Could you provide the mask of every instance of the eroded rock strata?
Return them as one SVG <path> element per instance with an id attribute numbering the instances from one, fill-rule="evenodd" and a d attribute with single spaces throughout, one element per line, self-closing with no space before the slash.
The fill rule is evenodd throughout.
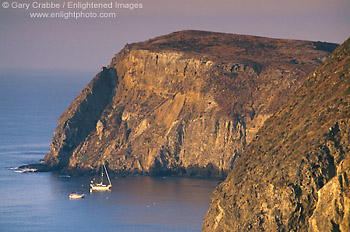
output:
<path id="1" fill-rule="evenodd" d="M 329 57 L 326 62 L 310 75 L 304 84 L 273 116 L 268 119 L 240 158 L 235 163 L 233 169 L 223 183 L 218 186 L 213 195 L 210 208 L 204 220 L 202 231 L 335 231 L 350 231 L 350 38 Z"/>
<path id="2" fill-rule="evenodd" d="M 296 90 L 304 81 L 308 73 L 315 69 L 337 45 L 319 42 L 273 39 L 259 37 L 195 31 L 180 31 L 143 42 L 128 45 L 113 58 L 110 65 L 101 71 L 79 95 L 61 116 L 51 144 L 51 149 L 45 158 L 45 164 L 53 168 L 84 172 L 96 171 L 104 161 L 111 172 L 120 173 L 169 174 L 225 177 L 235 161 L 255 135 L 259 128 L 285 100 L 288 95 Z"/>

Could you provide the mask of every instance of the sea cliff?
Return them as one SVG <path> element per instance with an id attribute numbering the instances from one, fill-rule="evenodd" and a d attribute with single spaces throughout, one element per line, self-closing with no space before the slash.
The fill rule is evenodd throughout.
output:
<path id="1" fill-rule="evenodd" d="M 349 180 L 350 172 L 350 38 L 330 55 L 324 64 L 311 73 L 305 82 L 273 116 L 268 119 L 244 152 L 234 165 L 232 170 L 225 181 L 219 185 L 212 196 L 210 208 L 205 217 L 202 229 L 206 231 L 322 231 L 350 231 L 350 184 Z"/>
<path id="2" fill-rule="evenodd" d="M 103 162 L 112 173 L 121 174 L 142 174 L 163 175 L 168 174 L 224 178 L 263 124 L 291 94 L 303 84 L 308 74 L 324 61 L 329 54 L 338 45 L 319 42 L 288 40 L 198 31 L 180 31 L 138 43 L 127 45 L 114 57 L 109 65 L 101 70 L 91 82 L 81 92 L 59 119 L 51 144 L 50 151 L 45 157 L 44 163 L 50 168 L 73 172 L 96 172 Z"/>

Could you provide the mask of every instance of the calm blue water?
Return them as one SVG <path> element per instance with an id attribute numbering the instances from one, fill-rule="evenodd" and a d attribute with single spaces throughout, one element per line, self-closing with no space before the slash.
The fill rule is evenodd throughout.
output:
<path id="1" fill-rule="evenodd" d="M 64 111 L 83 88 L 96 73 L 93 72 L 12 72 L 0 71 L 0 227 L 0 231 L 119 231 L 200 231 L 202 220 L 209 206 L 210 196 L 218 181 L 183 178 L 174 178 L 132 177 L 113 179 L 113 188 L 111 192 L 89 194 L 88 185 L 92 177 L 79 177 L 63 178 L 55 173 L 17 173 L 8 168 L 39 161 L 49 150 L 50 142 L 60 114 Z M 74 191 L 87 194 L 84 199 L 74 200 L 68 200 L 68 194 Z"/>

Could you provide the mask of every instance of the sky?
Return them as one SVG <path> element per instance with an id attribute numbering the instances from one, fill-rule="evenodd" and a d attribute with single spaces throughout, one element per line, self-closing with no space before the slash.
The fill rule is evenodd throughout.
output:
<path id="1" fill-rule="evenodd" d="M 350 36 L 350 0 L 209 0 L 126 0 L 120 1 L 106 0 L 1 0 L 0 13 L 0 70 L 94 70 L 98 71 L 101 67 L 109 64 L 114 54 L 119 52 L 127 43 L 140 42 L 158 36 L 181 30 L 191 29 L 279 38 L 297 39 L 341 43 Z M 93 4 L 106 3 L 107 8 L 103 9 L 92 8 L 84 10 L 80 7 L 86 3 Z M 33 13 L 54 13 L 59 16 L 52 18 L 33 18 Z M 127 9 L 116 8 L 116 3 L 135 4 L 143 8 Z M 108 18 L 93 18 L 101 13 L 114 13 Z M 73 15 L 84 14 L 81 18 L 63 18 L 69 13 Z M 76 8 L 72 7 L 72 3 L 76 3 Z"/>

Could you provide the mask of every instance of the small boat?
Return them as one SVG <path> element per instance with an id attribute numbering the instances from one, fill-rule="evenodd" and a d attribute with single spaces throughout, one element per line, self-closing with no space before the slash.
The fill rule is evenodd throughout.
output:
<path id="1" fill-rule="evenodd" d="M 73 193 L 75 192 L 71 193 L 70 192 L 69 198 L 72 199 L 80 199 L 84 197 L 86 195 L 84 194 Z"/>
<path id="2" fill-rule="evenodd" d="M 106 191 L 111 189 L 112 185 L 106 168 L 104 164 L 103 167 L 101 174 L 101 181 L 100 183 L 96 183 L 92 180 L 90 184 L 90 192 L 94 191 L 92 190 L 102 191 Z M 107 178 L 109 184 L 104 184 L 103 181 L 103 171 L 105 171 Z"/>

